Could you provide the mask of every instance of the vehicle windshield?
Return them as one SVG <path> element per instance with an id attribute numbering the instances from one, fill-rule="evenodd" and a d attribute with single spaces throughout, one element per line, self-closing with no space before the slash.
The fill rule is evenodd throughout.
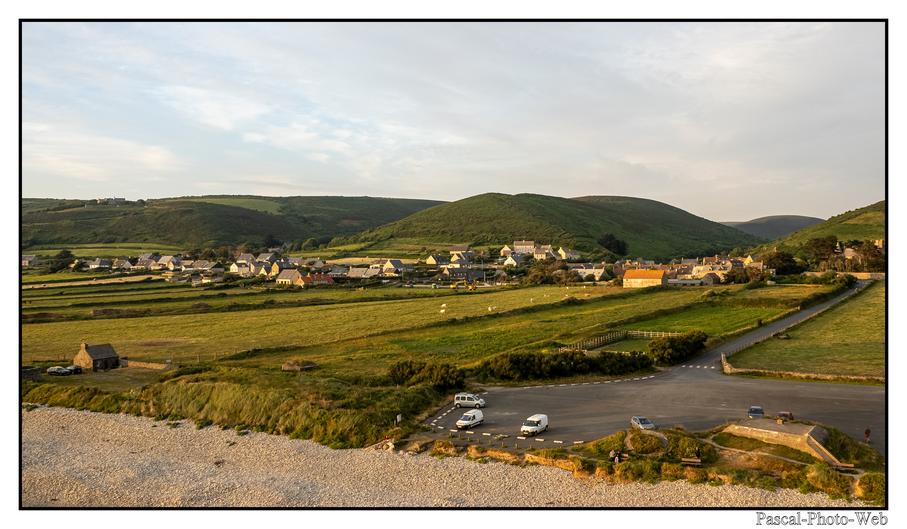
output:
<path id="1" fill-rule="evenodd" d="M 651 420 L 650 422 L 647 418 L 642 417 L 638 419 L 638 421 L 639 423 L 644 425 L 649 424 L 651 424 Z"/>
<path id="2" fill-rule="evenodd" d="M 470 421 L 473 419 L 473 415 L 469 414 L 464 414 L 461 418 L 460 420 L 466 421 Z"/>
<path id="3" fill-rule="evenodd" d="M 758 407 L 751 407 L 750 410 L 752 412 L 762 412 L 762 408 Z"/>
<path id="4" fill-rule="evenodd" d="M 535 420 L 527 420 L 522 424 L 525 426 L 537 426 L 539 425 L 539 421 Z"/>

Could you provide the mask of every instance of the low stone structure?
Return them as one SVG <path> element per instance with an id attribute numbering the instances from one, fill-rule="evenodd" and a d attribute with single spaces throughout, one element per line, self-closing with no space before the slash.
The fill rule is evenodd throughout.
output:
<path id="1" fill-rule="evenodd" d="M 82 341 L 80 350 L 73 360 L 73 364 L 81 367 L 84 369 L 90 369 L 94 371 L 112 369 L 120 366 L 120 361 L 119 356 L 111 344 L 88 345 Z"/>
<path id="2" fill-rule="evenodd" d="M 734 375 L 744 375 L 767 376 L 783 378 L 792 378 L 808 380 L 842 381 L 880 383 L 885 383 L 885 377 L 857 375 L 828 374 L 775 370 L 751 368 L 738 368 L 733 366 L 728 360 L 726 355 L 722 353 L 721 357 L 722 369 L 725 374 Z"/>
<path id="3" fill-rule="evenodd" d="M 752 419 L 736 424 L 729 425 L 723 431 L 730 434 L 755 439 L 766 443 L 782 445 L 804 452 L 837 467 L 852 467 L 853 465 L 842 463 L 821 444 L 827 439 L 828 433 L 820 427 L 813 425 L 780 421 L 764 418 Z"/>

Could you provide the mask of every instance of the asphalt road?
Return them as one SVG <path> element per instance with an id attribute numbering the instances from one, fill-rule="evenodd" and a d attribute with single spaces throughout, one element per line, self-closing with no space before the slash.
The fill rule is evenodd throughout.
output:
<path id="1" fill-rule="evenodd" d="M 628 427 L 631 415 L 644 415 L 660 426 L 669 427 L 680 425 L 689 430 L 706 430 L 729 420 L 744 419 L 749 405 L 762 405 L 769 417 L 780 411 L 790 411 L 798 418 L 831 425 L 862 441 L 865 428 L 871 428 L 874 446 L 885 455 L 885 388 L 880 386 L 748 378 L 723 375 L 720 364 L 720 354 L 777 331 L 853 294 L 851 290 L 842 296 L 792 315 L 707 352 L 688 364 L 677 366 L 647 377 L 632 377 L 619 381 L 579 383 L 518 388 L 489 387 L 486 395 L 485 423 L 473 429 L 476 433 L 519 435 L 519 427 L 525 418 L 538 412 L 549 415 L 549 431 L 537 437 L 545 441 L 525 441 L 538 446 L 570 445 L 577 441 L 589 441 Z M 449 405 L 430 418 L 431 426 L 439 433 L 446 433 L 463 412 Z"/>

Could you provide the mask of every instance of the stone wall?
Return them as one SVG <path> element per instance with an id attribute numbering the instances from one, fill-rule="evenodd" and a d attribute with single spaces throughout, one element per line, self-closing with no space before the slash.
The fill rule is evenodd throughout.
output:
<path id="1" fill-rule="evenodd" d="M 172 365 L 168 363 L 158 363 L 150 362 L 136 361 L 125 359 L 120 359 L 120 367 L 136 367 L 149 369 L 164 370 L 168 369 L 172 367 Z"/>
<path id="2" fill-rule="evenodd" d="M 837 381 L 870 382 L 885 383 L 885 377 L 870 376 L 826 374 L 773 370 L 750 368 L 738 368 L 733 366 L 727 359 L 726 355 L 722 353 L 721 360 L 723 373 L 731 375 L 746 375 L 771 376 L 785 378 L 792 378 L 812 380 Z"/>

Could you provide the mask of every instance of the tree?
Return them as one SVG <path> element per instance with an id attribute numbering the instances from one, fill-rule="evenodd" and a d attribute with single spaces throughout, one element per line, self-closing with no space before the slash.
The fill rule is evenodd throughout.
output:
<path id="1" fill-rule="evenodd" d="M 610 233 L 606 233 L 597 240 L 598 244 L 607 249 L 616 255 L 621 256 L 627 255 L 628 251 L 628 246 L 626 242 L 615 237 L 617 236 Z"/>
<path id="2" fill-rule="evenodd" d="M 828 235 L 830 236 L 809 239 L 802 247 L 801 252 L 809 263 L 813 266 L 817 266 L 822 261 L 827 260 L 834 255 L 838 245 L 838 241 L 836 235 Z"/>
<path id="3" fill-rule="evenodd" d="M 300 250 L 308 250 L 317 249 L 319 243 L 313 238 L 307 238 L 302 244 Z"/>
<path id="4" fill-rule="evenodd" d="M 263 241 L 263 245 L 268 248 L 279 246 L 283 243 L 272 234 L 267 234 Z"/>
<path id="5" fill-rule="evenodd" d="M 60 251 L 47 262 L 45 266 L 49 272 L 54 273 L 64 269 L 73 261 L 74 255 L 68 250 L 65 249 Z"/>
<path id="6" fill-rule="evenodd" d="M 804 271 L 805 267 L 796 261 L 793 256 L 789 253 L 781 251 L 774 251 L 767 254 L 763 257 L 763 263 L 766 268 L 774 269 L 777 275 L 785 275 L 798 274 Z"/>

